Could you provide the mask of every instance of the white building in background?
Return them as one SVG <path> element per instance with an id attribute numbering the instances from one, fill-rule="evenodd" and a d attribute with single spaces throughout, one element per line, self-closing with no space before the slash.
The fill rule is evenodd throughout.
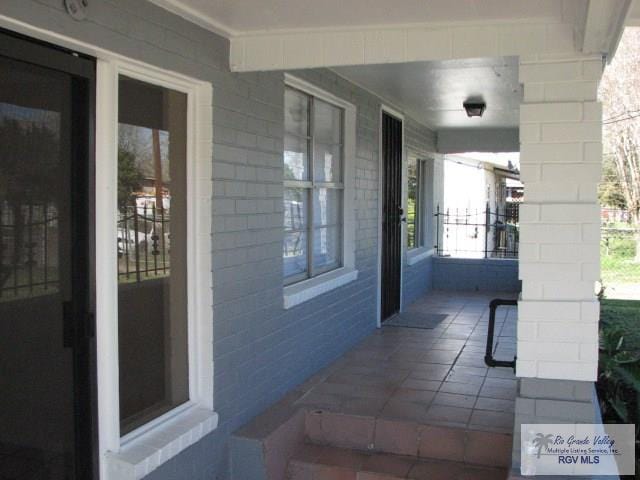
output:
<path id="1" fill-rule="evenodd" d="M 444 158 L 444 204 L 440 205 L 443 251 L 444 255 L 472 258 L 481 258 L 493 251 L 501 242 L 497 237 L 501 234 L 495 230 L 507 222 L 506 215 L 507 205 L 514 200 L 509 192 L 523 188 L 519 178 L 519 153 L 491 153 L 471 152 L 457 155 L 448 154 Z M 487 229 L 486 224 L 492 225 Z"/>
<path id="2" fill-rule="evenodd" d="M 499 191 L 501 185 L 510 186 L 520 182 L 514 178 L 519 175 L 519 153 L 493 153 L 471 152 L 457 155 L 446 155 L 444 165 L 444 205 L 444 209 L 475 210 L 484 211 L 488 202 L 490 210 L 495 211 L 496 207 L 502 208 L 507 195 Z M 510 175 L 506 174 L 510 169 L 514 173 Z"/>

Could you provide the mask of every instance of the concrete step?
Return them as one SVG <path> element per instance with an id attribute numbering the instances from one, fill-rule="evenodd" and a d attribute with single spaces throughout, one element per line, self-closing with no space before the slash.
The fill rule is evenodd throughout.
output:
<path id="1" fill-rule="evenodd" d="M 368 462 L 385 462 L 421 464 L 414 472 L 429 471 L 432 477 L 414 477 L 419 478 L 458 480 L 450 476 L 437 476 L 435 472 L 448 471 L 442 465 L 452 465 L 451 470 L 462 475 L 461 479 L 504 480 L 506 469 L 511 463 L 512 436 L 506 433 L 466 429 L 455 426 L 426 424 L 401 418 L 340 413 L 326 410 L 308 410 L 295 406 L 289 397 L 284 399 L 234 433 L 231 440 L 231 458 L 233 478 L 245 480 L 283 480 L 288 473 L 307 480 L 345 479 L 352 480 L 386 480 L 397 478 L 377 472 L 347 470 L 344 477 L 326 476 L 324 472 L 341 471 L 343 464 L 314 466 L 320 456 L 313 457 L 313 449 L 328 448 L 326 451 L 351 452 L 358 458 L 376 458 Z M 303 460 L 310 460 L 314 465 L 304 465 Z M 303 452 L 291 462 L 295 452 Z M 335 454 L 334 459 L 341 455 Z"/>
<path id="2" fill-rule="evenodd" d="M 374 452 L 364 452 L 356 450 L 310 444 L 305 444 L 295 452 L 289 462 L 286 479 L 291 480 L 402 480 L 406 479 L 419 480 L 506 480 L 508 472 L 506 468 L 502 468 L 471 465 L 460 462 L 421 459 L 413 457 Z"/>
<path id="3" fill-rule="evenodd" d="M 309 444 L 321 445 L 359 451 L 398 455 L 422 459 L 439 460 L 492 467 L 505 468 L 511 466 L 512 435 L 507 433 L 475 430 L 443 425 L 429 425 L 412 421 L 380 417 L 372 417 L 318 410 L 306 411 L 304 431 L 305 442 Z"/>

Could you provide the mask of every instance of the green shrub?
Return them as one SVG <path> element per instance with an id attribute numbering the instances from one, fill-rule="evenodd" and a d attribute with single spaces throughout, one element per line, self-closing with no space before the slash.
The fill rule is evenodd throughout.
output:
<path id="1" fill-rule="evenodd" d="M 640 301 L 618 300 L 601 300 L 601 309 L 599 371 L 599 376 L 597 387 L 604 423 L 628 423 L 636 425 L 636 460 L 639 461 L 640 444 L 638 439 L 640 435 Z"/>

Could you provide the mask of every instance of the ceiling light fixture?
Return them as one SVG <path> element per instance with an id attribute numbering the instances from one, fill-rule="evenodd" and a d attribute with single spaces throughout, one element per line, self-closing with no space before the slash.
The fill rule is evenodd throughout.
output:
<path id="1" fill-rule="evenodd" d="M 486 108 L 486 103 L 482 100 L 468 100 L 463 103 L 463 106 L 466 112 L 468 117 L 482 117 L 483 114 Z"/>

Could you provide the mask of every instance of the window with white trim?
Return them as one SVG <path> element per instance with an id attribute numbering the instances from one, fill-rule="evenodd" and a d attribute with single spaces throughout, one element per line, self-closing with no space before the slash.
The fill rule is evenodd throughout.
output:
<path id="1" fill-rule="evenodd" d="M 284 272 L 285 284 L 293 284 L 339 268 L 343 265 L 343 247 L 344 155 L 344 109 L 327 101 L 287 85 L 285 92 L 284 203 L 284 219 L 285 235 L 283 249 Z"/>
<path id="2" fill-rule="evenodd" d="M 97 69 L 96 160 L 96 282 L 99 421 L 101 474 L 104 479 L 132 480 L 145 475 L 216 428 L 218 416 L 213 410 L 213 340 L 211 296 L 211 168 L 212 134 L 210 123 L 212 90 L 210 84 L 123 59 L 99 60 Z"/>
<path id="3" fill-rule="evenodd" d="M 424 246 L 424 218 L 425 197 L 424 193 L 426 168 L 425 161 L 414 157 L 409 157 L 407 161 L 407 213 L 406 217 L 407 225 L 407 246 L 408 250 L 420 248 Z"/>

